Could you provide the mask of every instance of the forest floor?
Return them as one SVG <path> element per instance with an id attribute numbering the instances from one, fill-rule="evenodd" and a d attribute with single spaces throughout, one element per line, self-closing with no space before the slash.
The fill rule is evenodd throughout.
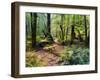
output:
<path id="1" fill-rule="evenodd" d="M 50 47 L 45 48 L 45 47 L 40 49 L 36 51 L 31 52 L 33 51 L 25 53 L 28 54 L 26 55 L 31 54 L 36 53 L 34 54 L 38 57 L 36 58 L 39 58 L 43 65 L 46 66 L 54 66 L 61 65 L 61 62 L 59 65 L 60 58 L 59 58 L 61 53 L 64 51 L 64 46 L 63 46 L 59 44 L 53 43 L 55 44 L 50 45 Z"/>

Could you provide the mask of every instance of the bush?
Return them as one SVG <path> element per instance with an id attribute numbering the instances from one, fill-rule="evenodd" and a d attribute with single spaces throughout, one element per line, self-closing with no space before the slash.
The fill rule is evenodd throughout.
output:
<path id="1" fill-rule="evenodd" d="M 70 47 L 66 47 L 64 52 L 60 55 L 60 60 L 68 63 L 68 65 L 81 64 L 89 64 L 89 49 L 84 47 L 83 48 L 81 47 L 71 46 L 73 47 L 68 48 Z M 65 62 L 65 64 L 66 64 L 66 63 Z"/>

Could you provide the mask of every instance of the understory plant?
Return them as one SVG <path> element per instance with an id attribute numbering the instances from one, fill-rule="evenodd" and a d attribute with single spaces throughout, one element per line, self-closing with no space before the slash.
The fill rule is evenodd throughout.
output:
<path id="1" fill-rule="evenodd" d="M 64 65 L 68 64 L 66 65 L 72 65 L 85 64 L 89 64 L 89 48 L 83 47 L 79 47 L 71 46 L 73 47 L 68 48 L 70 47 L 65 47 L 65 48 L 64 52 L 60 55 L 60 59 L 63 63 L 64 61 Z"/>
<path id="2" fill-rule="evenodd" d="M 26 67 L 35 67 L 39 66 L 37 67 L 43 66 L 42 61 L 41 63 L 41 58 L 40 58 L 34 53 L 27 53 L 26 56 Z"/>

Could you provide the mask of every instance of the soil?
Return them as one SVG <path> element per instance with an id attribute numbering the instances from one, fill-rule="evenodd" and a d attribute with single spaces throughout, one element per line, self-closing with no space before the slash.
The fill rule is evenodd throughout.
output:
<path id="1" fill-rule="evenodd" d="M 46 66 L 55 66 L 60 65 L 59 62 L 60 60 L 59 59 L 60 55 L 64 49 L 64 46 L 63 46 L 59 44 L 53 43 L 55 44 L 52 44 L 50 48 L 46 49 L 47 48 L 38 49 L 40 50 L 35 51 L 36 54 L 41 60 L 45 67 Z M 31 52 L 27 52 L 27 54 L 29 53 Z"/>

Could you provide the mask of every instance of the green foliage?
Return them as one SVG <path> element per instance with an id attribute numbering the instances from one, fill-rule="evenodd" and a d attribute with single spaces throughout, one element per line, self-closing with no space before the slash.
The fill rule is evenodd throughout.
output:
<path id="1" fill-rule="evenodd" d="M 77 64 L 89 64 L 89 49 L 84 47 L 82 48 L 83 47 L 78 47 L 72 46 L 71 48 L 67 47 L 66 47 L 65 51 L 61 54 L 60 59 L 61 60 L 66 62 L 70 65 Z"/>
<path id="2" fill-rule="evenodd" d="M 34 49 L 32 47 L 32 40 L 31 36 L 27 36 L 26 39 L 26 51 L 33 51 Z"/>
<path id="3" fill-rule="evenodd" d="M 37 42 L 39 42 L 43 39 L 39 36 L 36 37 Z"/>
<path id="4" fill-rule="evenodd" d="M 60 46 L 65 46 L 64 51 L 60 53 L 60 61 L 64 62 L 64 64 L 70 64 L 68 65 L 79 64 L 88 64 L 89 62 L 89 48 L 80 46 L 76 46 L 78 45 L 81 45 L 86 43 L 85 38 L 90 36 L 89 34 L 90 18 L 87 14 L 86 16 L 85 15 L 73 14 L 50 14 L 50 25 L 48 28 L 48 22 L 47 13 L 35 13 L 37 14 L 36 23 L 35 21 L 33 22 L 32 19 L 34 20 L 34 17 L 31 17 L 30 12 L 26 12 L 25 18 L 26 28 L 26 50 L 27 52 L 34 51 L 34 50 L 32 46 L 32 41 L 35 41 L 36 44 L 40 44 L 39 45 L 38 47 L 43 46 L 40 48 L 46 49 L 44 50 L 49 50 L 53 48 L 53 47 L 49 45 L 50 41 L 52 42 L 54 41 L 56 43 L 62 45 Z M 26 56 L 26 66 L 31 66 L 29 67 L 35 66 L 39 66 L 44 65 L 41 63 L 41 59 L 33 52 L 31 56 L 30 54 Z M 36 30 L 32 32 L 32 27 L 35 26 L 31 24 L 32 22 L 37 24 L 36 25 Z M 36 42 L 34 38 L 33 40 L 32 34 L 36 33 L 36 35 L 34 37 L 36 38 Z M 74 30 L 72 32 L 72 25 L 74 26 Z M 68 43 L 72 41 L 72 44 Z M 84 19 L 84 15 L 85 17 L 87 18 L 85 19 Z M 50 31 L 47 30 L 50 28 Z M 52 38 L 53 40 L 53 41 L 51 40 Z M 72 34 L 74 35 L 71 35 Z M 47 42 L 49 43 L 46 43 Z M 87 45 L 88 47 L 88 44 Z"/>
<path id="5" fill-rule="evenodd" d="M 36 31 L 38 37 L 39 36 L 43 37 L 44 36 L 42 32 L 43 29 L 45 32 L 46 23 L 47 19 L 46 18 L 46 14 L 44 13 L 45 14 L 40 13 L 36 14 L 38 15 L 37 22 L 37 33 Z"/>
<path id="6" fill-rule="evenodd" d="M 42 66 L 43 66 L 43 65 L 40 58 L 34 53 L 29 53 L 27 54 L 26 55 L 26 67 L 35 67 L 40 66 L 38 67 Z"/>
<path id="7" fill-rule="evenodd" d="M 84 40 L 85 35 L 84 24 L 84 20 L 83 16 L 85 15 L 71 14 L 50 14 L 51 16 L 50 26 L 51 24 L 50 28 L 51 26 L 51 34 L 54 39 L 56 39 L 56 38 L 60 41 L 62 42 L 67 40 L 71 40 L 71 34 L 70 36 L 71 32 L 71 25 L 73 25 L 74 23 L 75 27 L 75 33 L 78 38 L 79 33 L 78 32 L 79 29 L 81 36 L 83 39 Z M 37 13 L 37 27 L 36 32 L 37 42 L 41 41 L 45 36 L 43 32 L 43 31 L 46 32 L 47 36 L 48 35 L 46 31 L 47 31 L 47 14 L 45 13 Z M 29 36 L 31 36 L 31 19 L 30 12 L 26 12 L 26 37 Z M 89 32 L 90 20 L 89 21 L 90 17 L 88 16 L 86 16 L 87 28 L 87 36 Z M 60 25 L 62 26 L 62 30 L 61 31 Z M 38 36 L 40 37 L 37 37 Z"/>

